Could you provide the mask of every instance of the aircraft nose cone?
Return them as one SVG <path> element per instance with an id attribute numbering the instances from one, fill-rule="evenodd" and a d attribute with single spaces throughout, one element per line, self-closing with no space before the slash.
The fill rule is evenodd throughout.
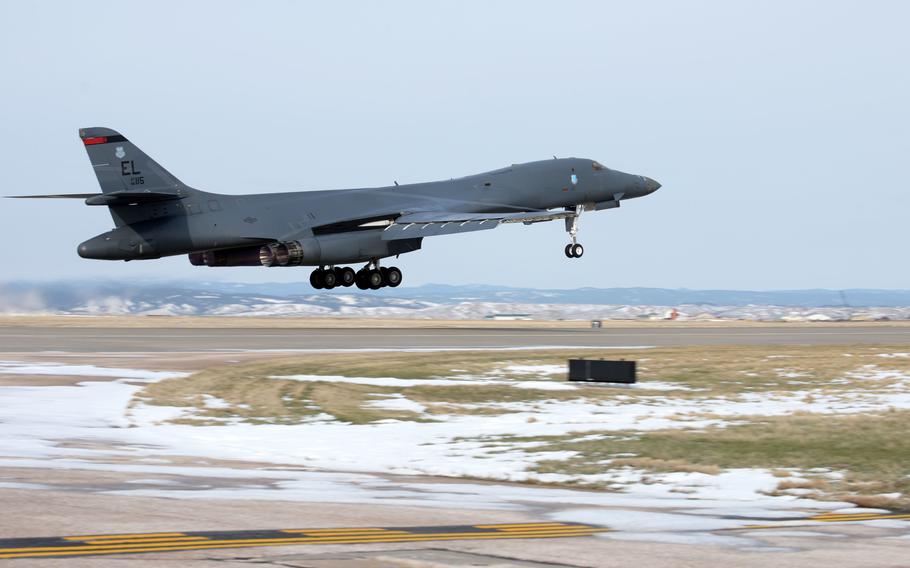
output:
<path id="1" fill-rule="evenodd" d="M 655 180 L 649 177 L 645 177 L 645 186 L 648 194 L 652 193 L 660 188 L 661 184 Z"/>

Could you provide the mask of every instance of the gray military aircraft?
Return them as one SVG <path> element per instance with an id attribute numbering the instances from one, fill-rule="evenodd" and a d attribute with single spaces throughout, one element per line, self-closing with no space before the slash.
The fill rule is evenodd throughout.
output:
<path id="1" fill-rule="evenodd" d="M 14 196 L 26 198 L 81 198 L 88 205 L 108 206 L 116 228 L 81 243 L 77 250 L 82 258 L 126 261 L 186 254 L 195 266 L 263 266 L 270 267 L 315 266 L 309 281 L 317 290 L 354 285 L 363 290 L 399 286 L 403 277 L 399 268 L 380 266 L 380 260 L 420 249 L 425 237 L 491 229 L 506 223 L 528 224 L 563 219 L 571 241 L 564 249 L 565 257 L 580 258 L 585 250 L 577 240 L 579 218 L 583 212 L 617 208 L 623 200 L 645 196 L 661 187 L 655 180 L 610 169 L 593 160 L 576 158 L 554 159 L 519 164 L 479 174 L 444 181 L 357 189 L 237 195 L 211 193 L 188 187 L 115 130 L 95 126 L 78 131 L 103 193 L 32 196 Z M 340 265 L 366 262 L 359 271 Z"/>

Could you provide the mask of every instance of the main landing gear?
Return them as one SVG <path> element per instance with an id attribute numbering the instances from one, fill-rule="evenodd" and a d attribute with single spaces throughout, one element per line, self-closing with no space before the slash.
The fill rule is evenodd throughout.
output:
<path id="1" fill-rule="evenodd" d="M 375 290 L 386 286 L 397 287 L 402 281 L 402 272 L 396 267 L 380 267 L 378 260 L 373 260 L 360 270 L 356 272 L 350 267 L 319 267 L 310 274 L 310 284 L 316 289 L 330 289 L 340 286 L 348 287 L 355 285 L 362 290 L 371 289 Z"/>
<path id="2" fill-rule="evenodd" d="M 310 276 L 310 283 L 313 288 L 320 289 L 331 289 L 338 286 L 348 287 L 354 284 L 355 280 L 355 273 L 353 269 L 349 267 L 320 267 L 312 272 Z"/>
<path id="3" fill-rule="evenodd" d="M 569 234 L 572 242 L 566 245 L 564 252 L 567 258 L 581 258 L 584 252 L 584 247 L 577 242 L 578 224 L 583 208 L 580 204 L 575 207 L 575 212 L 574 216 L 565 218 L 565 222 L 566 230 Z"/>

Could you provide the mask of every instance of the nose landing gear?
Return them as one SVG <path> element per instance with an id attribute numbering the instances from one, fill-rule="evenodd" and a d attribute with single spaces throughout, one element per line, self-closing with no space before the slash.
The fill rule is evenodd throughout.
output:
<path id="1" fill-rule="evenodd" d="M 580 258 L 584 252 L 584 248 L 581 244 L 577 243 L 571 244 L 567 244 L 564 251 L 567 258 Z"/>
<path id="2" fill-rule="evenodd" d="M 565 218 L 565 222 L 566 230 L 569 234 L 572 242 L 566 245 L 564 252 L 567 258 L 580 258 L 584 252 L 584 247 L 577 242 L 578 225 L 580 216 L 583 210 L 583 205 L 576 205 L 574 215 L 570 217 Z"/>

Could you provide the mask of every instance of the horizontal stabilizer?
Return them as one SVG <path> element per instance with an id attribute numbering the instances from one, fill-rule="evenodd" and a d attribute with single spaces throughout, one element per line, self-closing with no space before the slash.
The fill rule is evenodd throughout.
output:
<path id="1" fill-rule="evenodd" d="M 148 192 L 126 191 L 116 191 L 113 192 L 95 195 L 86 199 L 86 205 L 99 205 L 116 206 L 136 204 L 140 204 L 183 199 L 184 195 L 166 192 Z"/>
<path id="2" fill-rule="evenodd" d="M 162 192 L 118 191 L 108 193 L 62 194 L 7 196 L 7 198 L 26 199 L 84 199 L 87 205 L 96 205 L 117 206 L 152 203 L 156 202 L 182 199 L 186 196 L 176 193 Z"/>
<path id="3" fill-rule="evenodd" d="M 7 198 L 26 199 L 85 199 L 103 195 L 100 193 L 89 193 L 87 194 L 59 194 L 37 195 L 6 196 Z"/>

